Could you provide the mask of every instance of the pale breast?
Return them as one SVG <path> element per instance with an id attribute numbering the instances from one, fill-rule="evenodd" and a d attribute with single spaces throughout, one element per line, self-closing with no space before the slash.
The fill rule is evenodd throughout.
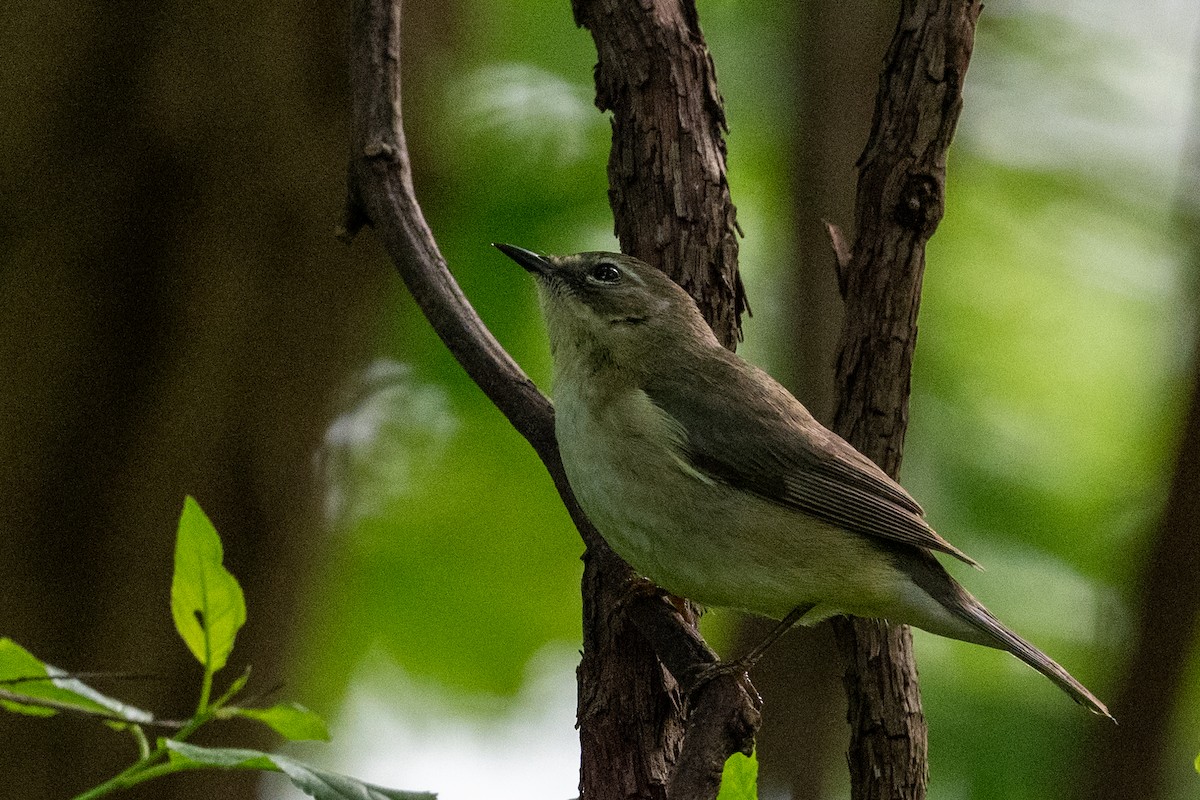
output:
<path id="1" fill-rule="evenodd" d="M 614 393 L 606 397 L 582 396 L 568 384 L 555 389 L 556 433 L 567 477 L 584 511 L 613 548 L 639 572 L 652 578 L 662 575 L 663 541 L 678 524 L 668 498 L 678 482 L 702 480 L 677 454 L 681 435 L 677 425 L 638 388 Z"/>
<path id="2" fill-rule="evenodd" d="M 581 507 L 612 548 L 638 572 L 664 588 L 704 604 L 740 608 L 779 617 L 798 604 L 822 603 L 822 612 L 855 611 L 864 600 L 873 607 L 896 591 L 898 576 L 888 560 L 863 537 L 843 531 L 808 516 L 725 485 L 694 469 L 681 454 L 682 432 L 677 423 L 636 388 L 599 398 L 574 392 L 569 383 L 556 389 L 556 431 L 566 473 Z"/>

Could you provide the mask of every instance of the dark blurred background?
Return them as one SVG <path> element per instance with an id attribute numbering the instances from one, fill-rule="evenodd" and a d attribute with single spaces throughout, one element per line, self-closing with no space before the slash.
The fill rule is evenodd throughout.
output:
<path id="1" fill-rule="evenodd" d="M 171 627 L 168 598 L 175 521 L 187 492 L 196 495 L 225 538 L 227 564 L 245 586 L 250 617 L 221 683 L 253 663 L 251 690 L 302 701 L 332 719 L 334 744 L 293 747 L 294 753 L 374 782 L 462 797 L 573 797 L 578 747 L 572 727 L 581 545 L 533 453 L 463 375 L 420 317 L 368 231 L 348 248 L 333 237 L 342 210 L 347 139 L 344 3 L 81 2 L 0 6 L 0 632 L 65 670 L 152 673 L 152 678 L 96 684 L 166 716 L 188 713 L 200 672 Z M 949 173 L 947 216 L 930 249 L 903 480 L 943 534 L 989 567 L 960 577 L 1000 616 L 1041 645 L 1104 698 L 1157 706 L 1146 731 L 1131 723 L 1117 740 L 1036 674 L 1001 654 L 917 634 L 931 745 L 931 799 L 1083 797 L 1120 752 L 1154 764 L 1143 797 L 1194 798 L 1200 703 L 1192 571 L 1168 569 L 1197 531 L 1169 513 L 1200 491 L 1200 478 L 1177 458 L 1193 386 L 1199 236 L 1193 108 L 1198 13 L 1189 2 L 1104 2 L 1041 7 L 1018 1 L 984 11 Z M 451 267 L 491 328 L 543 387 L 549 359 L 529 282 L 486 245 L 497 239 L 551 252 L 614 247 L 604 185 L 609 125 L 591 104 L 592 40 L 573 26 L 567 2 L 406 2 L 405 107 L 418 194 Z M 877 71 L 894 23 L 892 3 L 776 4 L 713 0 L 699 4 L 730 118 L 729 178 L 744 233 L 742 262 L 754 311 L 741 352 L 778 376 L 827 420 L 839 309 L 822 219 L 849 225 L 855 161 L 866 138 Z M 761 748 L 763 798 L 844 797 L 844 713 L 836 669 L 821 630 L 793 635 L 767 656 L 756 681 L 769 704 Z M 0 716 L 0 796 L 66 798 L 113 774 L 136 755 L 128 738 L 78 719 Z M 289 788 L 253 777 L 207 773 L 171 778 L 128 797 L 294 797 Z M 727 654 L 754 637 L 754 625 L 717 611 L 705 619 L 710 638 Z M 248 727 L 201 741 L 276 747 Z"/>

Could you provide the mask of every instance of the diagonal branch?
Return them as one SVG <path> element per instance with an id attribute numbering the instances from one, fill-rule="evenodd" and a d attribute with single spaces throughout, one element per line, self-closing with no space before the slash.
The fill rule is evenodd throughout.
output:
<path id="1" fill-rule="evenodd" d="M 553 407 L 487 329 L 454 280 L 417 203 L 402 122 L 400 100 L 401 12 L 399 0 L 359 0 L 354 7 L 350 68 L 352 87 L 352 156 L 349 166 L 349 193 L 342 237 L 348 241 L 366 224 L 372 225 L 420 308 L 441 339 L 470 376 L 534 448 L 559 481 L 553 464 L 558 454 L 553 437 Z"/>

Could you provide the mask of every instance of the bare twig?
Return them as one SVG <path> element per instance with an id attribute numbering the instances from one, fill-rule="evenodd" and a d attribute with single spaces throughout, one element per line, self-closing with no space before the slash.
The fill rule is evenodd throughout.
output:
<path id="1" fill-rule="evenodd" d="M 37 707 L 64 713 L 77 715 L 99 720 L 171 730 L 178 730 L 184 727 L 187 723 L 183 721 L 157 718 L 150 715 L 143 719 L 132 720 L 113 712 L 93 710 L 47 698 L 32 697 L 0 688 L 0 700 L 26 706 Z"/>
<path id="2" fill-rule="evenodd" d="M 0 685 L 16 685 L 24 683 L 49 682 L 62 679 L 85 680 L 103 679 L 108 680 L 127 680 L 131 681 L 164 680 L 163 676 L 150 673 L 138 673 L 95 671 L 63 672 L 51 675 L 46 674 L 21 676 L 0 679 Z"/>
<path id="3" fill-rule="evenodd" d="M 926 244 L 943 215 L 946 153 L 961 109 L 961 91 L 972 48 L 975 23 L 983 5 L 976 0 L 904 0 L 880 83 L 870 138 L 859 163 L 854 244 L 839 279 L 847 305 L 837 372 L 839 402 L 833 428 L 894 477 L 898 474 L 907 419 L 908 396 Z M 850 766 L 853 798 L 873 798 L 924 798 L 927 775 L 926 732 L 908 628 L 874 621 L 835 619 L 835 633 L 843 656 L 851 726 Z"/>
<path id="4" fill-rule="evenodd" d="M 829 237 L 831 246 L 835 259 L 835 269 L 839 290 L 844 297 L 847 291 L 846 282 L 846 275 L 849 267 L 851 256 L 850 246 L 846 239 L 845 234 L 839 226 L 829 221 L 824 222 Z"/>

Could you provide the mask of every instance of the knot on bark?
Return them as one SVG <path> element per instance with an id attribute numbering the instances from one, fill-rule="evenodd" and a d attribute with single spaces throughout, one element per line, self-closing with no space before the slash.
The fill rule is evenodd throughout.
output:
<path id="1" fill-rule="evenodd" d="M 399 159 L 399 150 L 394 143 L 386 141 L 380 138 L 369 141 L 363 148 L 363 155 L 368 159 L 379 159 L 394 163 Z"/>
<path id="2" fill-rule="evenodd" d="M 909 174 L 900 192 L 894 211 L 895 219 L 899 224 L 925 238 L 931 237 L 943 215 L 944 209 L 940 181 L 933 176 L 925 173 Z"/>

